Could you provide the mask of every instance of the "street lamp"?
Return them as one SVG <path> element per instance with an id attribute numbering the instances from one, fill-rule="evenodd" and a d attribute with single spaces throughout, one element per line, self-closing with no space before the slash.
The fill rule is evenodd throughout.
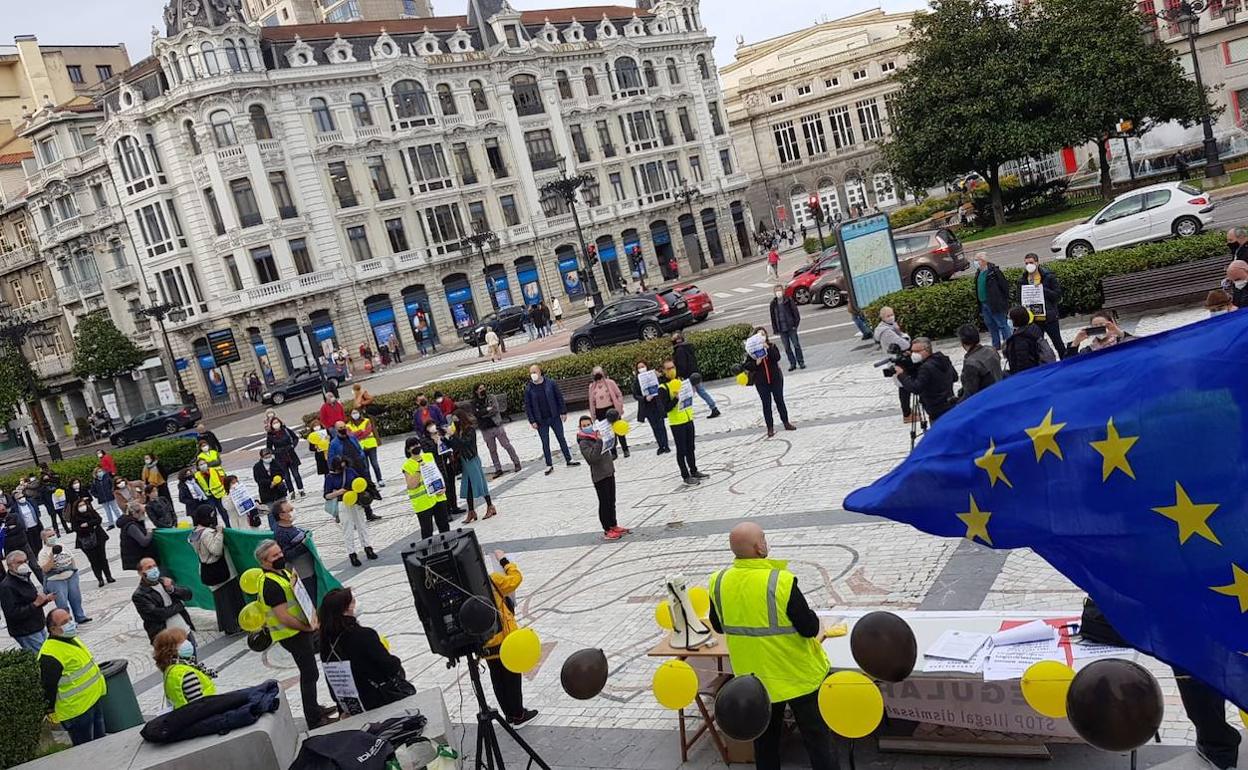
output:
<path id="1" fill-rule="evenodd" d="M 0 303 L 0 339 L 9 344 L 28 366 L 30 365 L 22 350 L 22 345 L 29 340 L 36 346 L 43 347 L 48 346 L 51 335 L 44 330 L 41 323 L 22 311 L 13 309 L 8 303 Z M 32 421 L 37 432 L 44 441 L 51 461 L 58 461 L 63 457 L 54 432 L 50 428 L 37 392 L 28 404 Z M 28 432 L 25 441 L 36 466 L 40 461 Z"/>
<path id="2" fill-rule="evenodd" d="M 566 169 L 566 158 L 559 156 L 556 161 L 561 176 L 548 182 L 541 188 L 542 195 L 557 194 L 562 198 L 571 210 L 579 241 L 581 257 L 579 261 L 583 265 L 588 278 L 590 293 L 594 303 L 594 313 L 602 307 L 602 299 L 594 268 L 594 263 L 590 258 L 579 217 L 576 192 L 582 186 L 595 181 L 595 177 L 588 174 L 580 174 L 569 178 Z"/>
<path id="3" fill-rule="evenodd" d="M 196 397 L 186 389 L 172 352 L 167 331 L 164 324 L 166 318 L 175 323 L 180 323 L 187 318 L 186 312 L 179 303 L 168 302 L 160 303 L 155 290 L 149 288 L 147 293 L 149 304 L 134 310 L 136 316 L 154 319 L 162 336 L 163 345 L 169 368 L 166 372 L 167 377 L 171 377 L 176 383 L 181 404 L 196 405 Z"/>
<path id="4" fill-rule="evenodd" d="M 498 236 L 487 228 L 480 222 L 475 222 L 473 226 L 474 232 L 464 237 L 464 241 L 473 247 L 479 255 L 482 263 L 483 276 L 492 307 L 496 314 L 501 309 L 496 295 L 495 288 L 491 283 L 485 252 L 487 246 L 491 248 L 497 248 L 499 241 Z M 500 343 L 502 352 L 506 351 L 503 335 L 500 334 Z M 478 357 L 484 357 L 478 338 L 477 345 Z"/>
<path id="5" fill-rule="evenodd" d="M 1204 153 L 1206 161 L 1205 176 L 1209 179 L 1225 176 L 1225 170 L 1220 158 L 1217 142 L 1214 136 L 1208 101 L 1206 97 L 1199 60 L 1197 55 L 1196 40 L 1199 34 L 1199 15 L 1211 6 L 1209 0 L 1182 0 L 1176 5 L 1151 14 L 1156 18 L 1177 24 L 1181 35 L 1187 38 L 1192 62 L 1194 78 L 1202 99 L 1202 119 Z M 1234 7 L 1227 15 L 1229 24 L 1234 19 Z"/>
<path id="6" fill-rule="evenodd" d="M 702 201 L 703 196 L 699 188 L 689 185 L 687 181 L 682 179 L 682 187 L 674 192 L 673 197 L 680 204 L 686 206 L 694 232 L 693 238 L 699 262 L 699 271 L 706 271 L 707 265 L 700 244 L 697 239 L 696 230 L 697 226 L 693 211 L 693 203 Z M 686 242 L 686 252 L 690 251 Z"/>

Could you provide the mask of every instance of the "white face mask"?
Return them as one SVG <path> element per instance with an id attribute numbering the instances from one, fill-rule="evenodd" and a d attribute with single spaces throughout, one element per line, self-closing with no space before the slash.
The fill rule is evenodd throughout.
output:
<path id="1" fill-rule="evenodd" d="M 638 373 L 643 373 L 647 371 L 647 367 L 645 366 L 639 366 L 637 369 Z"/>
<path id="2" fill-rule="evenodd" d="M 883 317 L 882 315 L 881 320 L 882 322 L 888 325 L 893 325 L 895 322 L 895 317 Z"/>
<path id="3" fill-rule="evenodd" d="M 530 373 L 530 377 L 532 382 L 536 384 L 541 381 L 541 373 Z"/>
<path id="4" fill-rule="evenodd" d="M 17 574 L 25 576 L 32 573 L 31 567 L 27 564 L 24 563 L 19 566 L 15 570 Z"/>
<path id="5" fill-rule="evenodd" d="M 1029 263 L 1024 267 L 1028 273 L 1035 273 L 1039 267 L 1035 263 Z"/>
<path id="6" fill-rule="evenodd" d="M 1209 312 L 1210 317 L 1214 317 L 1224 315 L 1230 312 L 1228 309 L 1223 309 L 1219 310 L 1213 310 Z"/>
<path id="7" fill-rule="evenodd" d="M 912 362 L 916 363 L 921 363 L 924 359 L 921 353 L 911 353 L 911 358 Z"/>
<path id="8" fill-rule="evenodd" d="M 1234 287 L 1237 289 L 1242 289 L 1246 286 L 1248 286 L 1248 280 L 1238 280 L 1233 282 Z"/>

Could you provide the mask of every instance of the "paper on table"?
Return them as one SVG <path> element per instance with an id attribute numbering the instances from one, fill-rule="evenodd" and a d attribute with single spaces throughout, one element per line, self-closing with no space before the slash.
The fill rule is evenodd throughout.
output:
<path id="1" fill-rule="evenodd" d="M 1003 647 L 993 647 L 984 665 L 983 676 L 985 681 L 1003 680 L 1020 678 L 1031 665 L 1042 660 L 1054 660 L 1065 663 L 1065 654 L 1060 650 L 1055 637 L 1047 640 L 1014 644 Z"/>
<path id="2" fill-rule="evenodd" d="M 1071 642 L 1070 646 L 1073 659 L 1077 660 L 1107 657 L 1128 657 L 1132 655 L 1132 649 L 1110 645 L 1081 641 Z"/>
<path id="3" fill-rule="evenodd" d="M 1057 640 L 1057 629 L 1047 624 L 1042 620 L 1035 620 L 1028 623 L 995 633 L 991 637 L 994 647 L 998 647 L 1049 640 Z"/>
<path id="4" fill-rule="evenodd" d="M 926 673 L 951 672 L 974 674 L 980 673 L 983 669 L 987 658 L 992 648 L 991 643 L 986 641 L 968 661 L 931 657 L 925 657 L 923 662 L 922 671 Z"/>
<path id="5" fill-rule="evenodd" d="M 963 661 L 971 660 L 985 645 L 989 638 L 987 634 L 951 629 L 944 631 L 932 646 L 924 653 L 926 657 Z"/>

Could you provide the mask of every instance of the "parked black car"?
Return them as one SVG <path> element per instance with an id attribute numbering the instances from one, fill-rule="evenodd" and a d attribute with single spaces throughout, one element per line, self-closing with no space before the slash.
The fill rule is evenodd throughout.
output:
<path id="1" fill-rule="evenodd" d="M 501 338 L 524 330 L 524 321 L 528 313 L 528 308 L 524 306 L 511 306 L 485 316 L 478 325 L 462 329 L 460 333 L 463 340 L 469 346 L 474 346 L 484 345 L 487 327 L 493 327 Z"/>
<path id="2" fill-rule="evenodd" d="M 290 378 L 276 384 L 264 392 L 261 397 L 262 404 L 270 405 L 279 405 L 292 398 L 320 392 L 321 388 L 321 382 L 318 373 L 311 369 L 303 369 L 295 372 Z M 340 380 L 332 374 L 327 373 L 326 386 L 330 388 L 336 388 Z"/>
<path id="3" fill-rule="evenodd" d="M 686 301 L 674 289 L 664 289 L 654 293 L 633 295 L 605 304 L 591 321 L 573 332 L 571 340 L 571 351 L 580 353 L 587 352 L 595 347 L 637 340 L 653 340 L 664 334 L 682 329 L 694 323 L 693 316 Z"/>
<path id="4" fill-rule="evenodd" d="M 202 411 L 195 405 L 172 405 L 161 407 L 138 415 L 110 435 L 110 442 L 118 447 L 137 442 L 160 435 L 172 435 L 194 426 L 202 417 Z"/>

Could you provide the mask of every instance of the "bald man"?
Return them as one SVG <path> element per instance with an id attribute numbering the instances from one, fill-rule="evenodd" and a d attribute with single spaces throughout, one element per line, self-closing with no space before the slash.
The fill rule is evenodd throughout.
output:
<path id="1" fill-rule="evenodd" d="M 773 704 L 769 727 L 754 742 L 757 770 L 780 770 L 780 742 L 786 708 L 792 711 L 803 740 L 813 770 L 835 770 L 838 766 L 830 732 L 818 709 L 818 691 L 831 666 L 821 646 L 822 624 L 799 591 L 796 578 L 786 567 L 788 562 L 768 559 L 769 550 L 764 531 L 755 522 L 739 523 L 730 533 L 729 542 L 735 558 L 732 566 L 710 576 L 711 610 L 710 621 L 714 629 L 725 636 L 734 673 L 738 675 L 754 674 L 764 685 Z"/>
<path id="2" fill-rule="evenodd" d="M 1226 233 L 1227 239 L 1228 250 L 1233 259 L 1238 260 L 1244 260 L 1248 259 L 1248 228 L 1239 226 L 1228 229 Z"/>
<path id="3" fill-rule="evenodd" d="M 1248 261 L 1237 259 L 1229 264 L 1226 269 L 1226 278 L 1221 286 L 1231 295 L 1234 305 L 1239 308 L 1248 307 L 1248 284 Z"/>

